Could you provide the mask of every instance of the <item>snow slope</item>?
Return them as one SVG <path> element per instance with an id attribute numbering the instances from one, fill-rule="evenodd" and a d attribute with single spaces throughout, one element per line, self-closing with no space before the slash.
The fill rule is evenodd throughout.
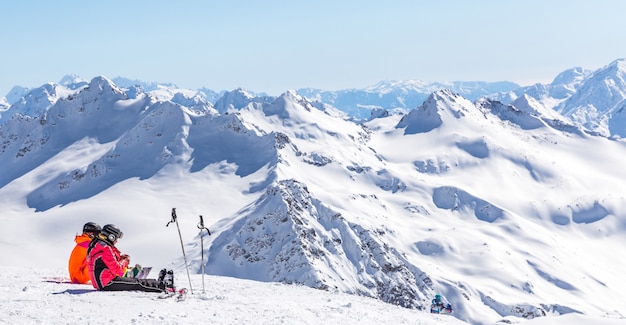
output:
<path id="1" fill-rule="evenodd" d="M 430 314 L 387 304 L 374 299 L 336 292 L 329 292 L 302 286 L 244 280 L 230 277 L 191 275 L 192 292 L 188 293 L 185 301 L 177 302 L 173 299 L 158 299 L 156 294 L 136 292 L 97 292 L 91 286 L 67 283 L 66 269 L 52 268 L 35 268 L 16 266 L 0 266 L 0 283 L 2 302 L 0 306 L 1 324 L 128 324 L 285 324 L 424 324 L 468 324 L 450 316 Z M 556 319 L 544 317 L 522 322 L 529 325 L 559 324 L 582 325 L 612 325 L 625 324 L 623 319 L 592 317 L 581 314 L 567 314 Z M 184 276 L 176 281 L 189 288 L 189 281 Z"/>
<path id="2" fill-rule="evenodd" d="M 35 269 L 20 267 L 0 267 L 0 283 L 2 302 L 0 309 L 2 324 L 214 324 L 377 324 L 385 323 L 406 324 L 465 324 L 455 318 L 442 315 L 433 315 L 383 303 L 378 300 L 340 293 L 332 293 L 301 286 L 259 282 L 226 277 L 205 276 L 205 291 L 202 290 L 202 278 L 199 274 L 192 277 L 193 293 L 188 293 L 186 301 L 180 302 L 170 299 L 157 299 L 157 295 L 138 292 L 97 292 L 89 285 L 72 284 L 64 282 L 67 277 L 64 269 Z M 189 282 L 180 278 L 188 288 Z"/>

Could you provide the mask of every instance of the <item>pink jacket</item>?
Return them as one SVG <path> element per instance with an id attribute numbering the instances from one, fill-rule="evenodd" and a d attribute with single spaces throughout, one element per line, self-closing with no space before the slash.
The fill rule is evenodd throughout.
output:
<path id="1" fill-rule="evenodd" d="M 106 286 L 117 276 L 123 276 L 128 265 L 128 259 L 121 259 L 121 253 L 116 247 L 100 239 L 96 239 L 96 243 L 90 251 L 88 255 L 87 260 L 91 282 L 94 287 L 99 290 Z"/>

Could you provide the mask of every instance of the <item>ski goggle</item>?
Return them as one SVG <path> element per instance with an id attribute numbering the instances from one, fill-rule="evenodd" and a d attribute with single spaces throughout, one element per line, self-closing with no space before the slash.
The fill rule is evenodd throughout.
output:
<path id="1" fill-rule="evenodd" d="M 121 232 L 120 231 L 119 236 L 115 234 L 109 234 L 108 236 L 102 233 L 99 234 L 100 238 L 105 239 L 106 239 L 112 242 L 119 239 L 123 238 L 123 232 Z"/>

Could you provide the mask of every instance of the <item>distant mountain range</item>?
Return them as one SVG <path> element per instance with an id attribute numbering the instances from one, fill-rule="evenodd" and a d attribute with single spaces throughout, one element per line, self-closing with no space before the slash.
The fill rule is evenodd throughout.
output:
<path id="1" fill-rule="evenodd" d="M 334 91 L 328 91 L 313 89 L 299 89 L 298 93 L 310 100 L 317 101 L 336 107 L 354 117 L 359 118 L 370 118 L 372 109 L 382 109 L 393 111 L 406 112 L 420 105 L 432 93 L 441 89 L 448 89 L 465 97 L 472 100 L 502 92 L 513 91 L 521 86 L 511 82 L 465 82 L 435 83 L 416 81 L 385 81 L 364 89 L 353 89 Z"/>
<path id="2" fill-rule="evenodd" d="M 184 195 L 194 204 L 217 212 L 226 201 L 240 209 L 210 226 L 214 234 L 206 242 L 206 273 L 264 281 L 302 284 L 323 290 L 336 290 L 376 298 L 402 307 L 426 310 L 434 293 L 443 292 L 455 306 L 454 316 L 473 324 L 569 313 L 620 315 L 623 291 L 612 284 L 621 283 L 626 263 L 618 258 L 607 259 L 603 252 L 623 245 L 625 196 L 621 193 L 626 173 L 620 166 L 626 151 L 621 138 L 626 131 L 623 119 L 626 61 L 617 60 L 594 72 L 576 68 L 561 73 L 551 84 L 520 87 L 511 83 L 464 83 L 436 84 L 412 82 L 382 83 L 367 89 L 332 92 L 312 90 L 287 91 L 276 98 L 239 89 L 228 92 L 179 89 L 173 85 L 152 84 L 100 76 L 87 82 L 74 76 L 30 90 L 15 87 L 7 97 L 0 118 L 0 196 L 23 194 L 10 202 L 9 212 L 25 206 L 29 213 L 49 217 L 80 214 L 80 202 L 106 208 L 118 204 L 103 198 L 108 192 L 123 191 L 131 183 L 146 190 L 132 202 L 146 208 L 146 216 L 131 216 L 146 238 L 164 226 L 154 224 L 152 207 Z M 192 265 L 198 270 L 201 253 L 195 238 L 184 238 Z M 167 192 L 176 183 L 181 183 L 182 193 Z M 206 203 L 209 192 L 223 203 Z M 159 254 L 162 243 L 154 242 L 151 250 Z M 2 240 L 0 248 L 10 250 L 12 243 Z M 56 235 L 46 231 L 46 240 Z"/>
<path id="3" fill-rule="evenodd" d="M 382 111 L 405 113 L 421 104 L 433 92 L 442 89 L 447 89 L 468 99 L 475 100 L 485 97 L 500 101 L 505 104 L 509 104 L 521 97 L 527 96 L 532 99 L 527 105 L 555 110 L 567 119 L 591 132 L 609 137 L 614 136 L 623 137 L 626 133 L 626 122 L 622 112 L 626 104 L 626 61 L 621 58 L 596 71 L 574 68 L 562 72 L 549 84 L 539 84 L 523 87 L 511 82 L 453 82 L 443 83 L 416 81 L 385 81 L 364 89 L 351 89 L 332 91 L 306 88 L 296 90 L 299 94 L 311 101 L 334 107 L 359 120 L 369 119 Z M 138 89 L 142 92 L 167 93 L 164 98 L 171 98 L 173 94 L 194 92 L 204 101 L 213 105 L 220 112 L 224 112 L 229 108 L 239 109 L 252 102 L 272 102 L 273 97 L 242 89 L 218 92 L 205 88 L 194 90 L 182 90 L 173 84 L 164 84 L 117 77 L 111 80 L 119 87 L 127 89 Z M 14 87 L 0 104 L 0 118 L 4 115 L 4 120 L 14 112 L 22 111 L 21 107 L 27 106 L 36 111 L 42 111 L 68 91 L 56 88 L 59 84 L 70 90 L 75 90 L 86 85 L 86 81 L 77 76 L 67 75 L 57 85 L 49 84 L 37 89 L 30 89 L 18 86 Z M 9 109 L 12 104 L 18 105 L 14 108 Z M 23 112 L 30 115 L 36 112 Z"/>

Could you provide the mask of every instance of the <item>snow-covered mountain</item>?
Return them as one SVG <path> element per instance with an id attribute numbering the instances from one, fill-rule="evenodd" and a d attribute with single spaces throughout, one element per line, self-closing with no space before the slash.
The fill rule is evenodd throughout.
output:
<path id="1" fill-rule="evenodd" d="M 572 96 L 580 86 L 593 72 L 579 67 L 575 67 L 564 71 L 557 75 L 550 84 L 536 84 L 524 87 L 520 87 L 511 91 L 501 93 L 494 95 L 488 95 L 492 98 L 501 101 L 505 103 L 509 103 L 524 95 L 531 97 L 537 100 L 552 103 L 550 106 L 554 106 L 558 103 Z"/>
<path id="2" fill-rule="evenodd" d="M 39 116 L 48 110 L 56 101 L 73 93 L 72 90 L 58 84 L 49 83 L 37 88 L 29 91 L 25 95 L 14 102 L 0 116 L 0 123 L 10 119 L 15 114 L 20 114 L 28 116 Z"/>
<path id="3" fill-rule="evenodd" d="M 505 103 L 509 103 L 524 95 L 534 98 L 540 105 L 556 111 L 577 125 L 597 134 L 608 137 L 624 137 L 626 133 L 626 120 L 622 112 L 626 105 L 626 59 L 618 59 L 595 71 L 591 71 L 578 68 L 567 70 L 557 76 L 552 83 L 547 85 L 539 84 L 527 87 L 523 87 L 510 92 L 489 96 Z"/>
<path id="4" fill-rule="evenodd" d="M 363 89 L 348 89 L 333 91 L 306 88 L 300 89 L 296 92 L 319 107 L 325 105 L 344 112 L 356 120 L 365 120 L 378 117 L 382 114 L 403 114 L 420 105 L 431 93 L 443 89 L 448 89 L 470 100 L 488 98 L 507 104 L 511 104 L 522 97 L 532 98 L 531 104 L 534 108 L 541 107 L 558 112 L 558 119 L 564 118 L 572 123 L 593 133 L 609 137 L 622 137 L 626 131 L 626 125 L 621 113 L 624 103 L 624 94 L 626 90 L 624 59 L 618 59 L 606 66 L 594 71 L 577 67 L 566 70 L 556 76 L 550 84 L 538 84 L 523 87 L 511 82 L 467 82 L 459 81 L 439 83 L 415 80 L 395 81 L 384 81 Z M 271 103 L 276 97 L 239 88 L 232 91 L 215 91 L 205 88 L 194 90 L 181 89 L 170 83 L 145 82 L 117 76 L 111 80 L 118 86 L 125 89 L 128 96 L 134 98 L 137 92 L 147 93 L 159 100 L 170 100 L 177 94 L 182 94 L 186 97 L 211 104 L 222 114 L 229 109 L 239 109 L 252 102 Z M 15 86 L 5 98 L 0 99 L 0 123 L 11 116 L 10 106 L 20 101 L 33 89 Z M 57 87 L 62 86 L 70 90 L 75 90 L 86 85 L 87 81 L 75 75 L 67 75 L 57 84 L 49 84 Z"/>
<path id="5" fill-rule="evenodd" d="M 232 109 L 237 110 L 243 108 L 251 103 L 265 103 L 269 104 L 275 100 L 275 98 L 270 96 L 256 96 L 243 88 L 239 88 L 232 91 L 224 92 L 222 97 L 217 100 L 214 105 L 216 109 L 219 113 L 223 114 Z"/>
<path id="6" fill-rule="evenodd" d="M 9 109 L 10 105 L 6 99 L 6 98 L 2 97 L 4 98 L 0 98 L 0 118 L 4 112 Z"/>
<path id="7" fill-rule="evenodd" d="M 377 109 L 384 109 L 390 111 L 406 112 L 421 104 L 432 92 L 443 89 L 448 89 L 460 94 L 467 98 L 472 100 L 489 95 L 517 89 L 521 86 L 511 82 L 467 82 L 459 81 L 443 83 L 421 81 L 417 80 L 408 80 L 406 81 L 384 81 L 364 89 L 351 89 L 332 91 L 306 88 L 298 90 L 298 93 L 312 101 L 319 101 L 338 108 L 356 118 L 365 119 L 369 118 L 372 110 Z"/>
<path id="8" fill-rule="evenodd" d="M 561 113 L 570 118 L 577 123 L 584 126 L 605 136 L 618 136 L 622 137 L 626 136 L 626 117 L 623 111 L 626 107 L 626 59 L 617 60 L 606 66 L 596 71 L 588 78 L 580 86 L 574 94 L 556 108 Z"/>
<path id="9" fill-rule="evenodd" d="M 473 101 L 451 90 L 438 90 L 406 114 L 377 114 L 378 118 L 358 123 L 291 90 L 278 97 L 255 97 L 240 89 L 225 95 L 215 107 L 198 92 L 174 90 L 151 92 L 135 86 L 121 87 L 101 76 L 75 89 L 52 84 L 35 89 L 8 110 L 12 117 L 0 119 L 0 203 L 3 207 L 0 248 L 6 263 L 64 266 L 73 234 L 87 221 L 118 224 L 125 232 L 122 251 L 131 251 L 135 260 L 156 267 L 172 260 L 180 271 L 185 269 L 177 237 L 166 225 L 170 208 L 177 207 L 191 273 L 201 273 L 203 257 L 207 274 L 270 282 L 297 283 L 328 291 L 346 292 L 424 311 L 435 293 L 442 293 L 456 306 L 454 316 L 475 325 L 573 313 L 624 319 L 622 272 L 626 263 L 614 256 L 615 248 L 624 247 L 626 198 L 621 193 L 626 172 L 619 166 L 626 149 L 622 140 L 608 138 L 582 128 L 530 95 L 522 94 L 511 104 L 484 98 Z M 199 237 L 196 216 L 204 215 L 213 235 Z M 47 245 L 46 255 L 40 252 L 40 245 Z"/>

